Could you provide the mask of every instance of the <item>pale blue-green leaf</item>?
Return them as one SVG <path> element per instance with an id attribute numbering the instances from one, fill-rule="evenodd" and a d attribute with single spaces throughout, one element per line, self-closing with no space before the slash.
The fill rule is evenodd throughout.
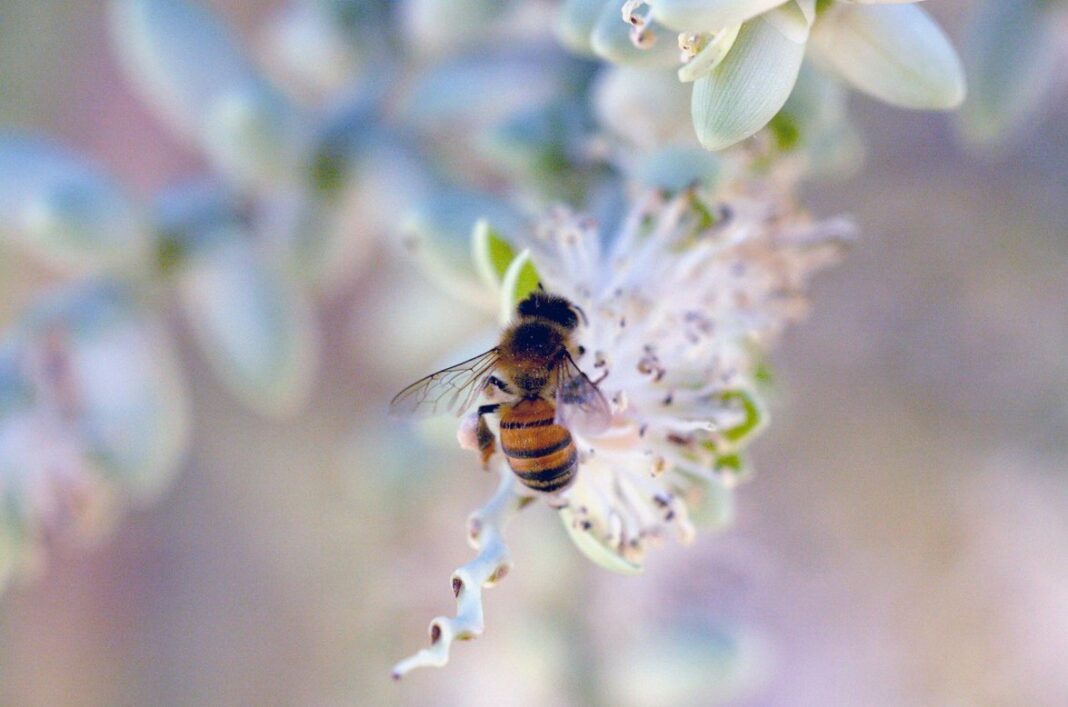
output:
<path id="1" fill-rule="evenodd" d="M 685 501 L 689 519 L 697 526 L 706 530 L 722 530 L 732 525 L 736 515 L 736 505 L 735 492 L 718 479 L 694 476 L 687 476 L 687 486 L 678 490 L 679 495 Z"/>
<path id="2" fill-rule="evenodd" d="M 191 328 L 207 359 L 226 386 L 251 408 L 264 415 L 276 417 L 288 416 L 300 412 L 310 395 L 318 360 L 318 336 L 310 302 L 305 294 L 262 254 L 236 223 L 214 226 L 222 232 L 204 239 L 206 245 L 190 255 L 189 263 L 180 272 L 177 279 L 179 295 Z"/>
<path id="3" fill-rule="evenodd" d="M 321 3 L 288 3 L 270 17 L 263 30 L 263 41 L 267 63 L 272 75 L 287 89 L 312 101 L 319 101 L 335 94 L 356 78 L 361 68 L 361 54 L 331 13 Z"/>
<path id="4" fill-rule="evenodd" d="M 827 125 L 821 125 L 816 128 L 804 147 L 807 160 L 806 178 L 819 179 L 824 178 L 845 179 L 860 173 L 866 158 L 866 144 L 862 134 L 849 118 L 845 117 L 840 124 L 832 128 Z"/>
<path id="5" fill-rule="evenodd" d="M 690 92 L 689 87 L 679 82 L 672 71 L 619 66 L 606 66 L 597 75 L 592 91 L 592 98 L 595 115 L 601 126 L 637 147 L 652 148 L 679 141 L 692 140 L 692 130 L 687 114 Z"/>
<path id="6" fill-rule="evenodd" d="M 709 75 L 694 83 L 692 102 L 693 123 L 699 140 L 706 149 L 715 150 L 722 149 L 749 137 L 765 126 L 783 106 L 793 89 L 805 50 L 804 46 L 788 39 L 770 24 L 759 18 L 744 25 L 734 46 L 723 62 Z"/>
<path id="7" fill-rule="evenodd" d="M 705 150 L 695 147 L 670 146 L 652 152 L 639 157 L 632 172 L 633 178 L 643 185 L 675 193 L 694 186 L 710 187 L 716 184 L 722 170 L 722 165 L 719 157 Z"/>
<path id="8" fill-rule="evenodd" d="M 652 16 L 665 26 L 680 32 L 715 32 L 727 27 L 745 22 L 784 3 L 787 0 L 657 0 L 652 5 Z"/>
<path id="9" fill-rule="evenodd" d="M 565 507 L 558 512 L 563 525 L 574 544 L 589 559 L 598 565 L 610 571 L 626 575 L 633 575 L 640 574 L 643 570 L 642 566 L 624 559 L 610 547 L 594 536 L 592 532 L 583 529 L 576 523 L 574 515 L 570 508 Z"/>
<path id="10" fill-rule="evenodd" d="M 0 135 L 0 237 L 8 239 L 38 259 L 67 272 L 83 272 L 107 268 L 144 268 L 147 264 L 148 243 L 143 216 L 113 180 L 94 165 L 51 144 L 40 140 L 11 135 Z"/>
<path id="11" fill-rule="evenodd" d="M 850 176 L 858 171 L 864 159 L 863 141 L 856 128 L 850 121 L 846 108 L 847 95 L 844 86 L 806 63 L 801 69 L 794 91 L 773 123 L 782 121 L 796 131 L 794 147 L 803 152 L 806 163 L 805 178 L 840 178 Z"/>
<path id="12" fill-rule="evenodd" d="M 73 284 L 37 303 L 21 322 L 27 346 L 62 361 L 61 375 L 57 378 L 48 377 L 43 385 L 58 387 L 44 397 L 62 395 L 68 402 L 70 424 L 88 455 L 114 478 L 128 494 L 139 499 L 150 499 L 161 491 L 177 469 L 188 443 L 189 412 L 185 390 L 168 336 L 129 289 L 112 281 L 89 281 Z"/>
<path id="13" fill-rule="evenodd" d="M 68 358 L 69 374 L 78 393 L 80 426 L 94 455 L 107 468 L 118 472 L 125 488 L 136 498 L 151 499 L 160 493 L 177 470 L 188 444 L 189 408 L 170 340 L 162 325 L 132 302 L 124 302 L 122 291 L 102 292 L 100 306 L 129 307 L 126 318 L 103 330 L 83 333 L 83 338 L 73 342 Z"/>
<path id="14" fill-rule="evenodd" d="M 841 85 L 807 63 L 802 66 L 793 90 L 781 112 L 789 114 L 805 130 L 818 124 L 836 126 L 845 118 L 847 93 Z"/>
<path id="15" fill-rule="evenodd" d="M 556 28 L 556 34 L 561 43 L 570 50 L 576 53 L 593 57 L 594 52 L 591 42 L 593 31 L 602 10 L 607 5 L 616 5 L 618 14 L 619 4 L 611 0 L 564 0 L 560 8 Z"/>
<path id="16" fill-rule="evenodd" d="M 589 139 L 589 119 L 585 102 L 565 101 L 514 115 L 480 134 L 475 145 L 479 155 L 502 171 L 521 181 L 530 188 L 545 192 L 555 200 L 561 198 L 575 198 L 581 193 L 583 180 L 588 175 L 580 167 L 585 162 L 584 151 Z"/>
<path id="17" fill-rule="evenodd" d="M 498 303 L 484 285 L 475 269 L 471 256 L 470 241 L 472 230 L 479 220 L 485 219 L 507 239 L 521 228 L 522 220 L 517 212 L 506 202 L 486 193 L 442 187 L 428 192 L 416 203 L 401 214 L 396 225 L 400 243 L 424 274 L 444 290 L 462 300 L 491 312 L 497 312 Z"/>
<path id="18" fill-rule="evenodd" d="M 976 144 L 997 145 L 1039 112 L 1044 102 L 1050 100 L 1058 63 L 1058 42 L 1050 8 L 1038 0 L 1020 0 L 1013 2 L 983 2 L 979 4 L 965 47 L 965 62 L 970 80 L 969 94 L 960 114 L 960 124 L 964 137 Z"/>
<path id="19" fill-rule="evenodd" d="M 200 119 L 217 97 L 250 80 L 253 70 L 221 23 L 207 10 L 185 0 L 111 0 L 111 33 L 120 60 L 146 98 L 165 116 L 187 132 L 189 137 L 195 137 Z"/>
<path id="20" fill-rule="evenodd" d="M 766 685 L 774 667 L 772 652 L 763 637 L 743 626 L 727 624 L 709 624 L 707 612 L 689 612 L 684 610 L 672 618 L 656 621 L 643 628 L 638 639 L 607 652 L 601 664 L 606 703 L 618 707 L 641 707 L 651 705 L 725 705 L 746 703 Z"/>
<path id="21" fill-rule="evenodd" d="M 199 142 L 206 155 L 220 172 L 241 188 L 274 188 L 303 183 L 307 174 L 308 126 L 284 96 L 261 81 L 253 81 L 217 96 L 204 116 Z"/>
<path id="22" fill-rule="evenodd" d="M 965 96 L 965 80 L 960 61 L 948 38 L 924 10 L 914 5 L 841 5 L 826 13 L 814 27 L 809 45 L 818 53 L 819 60 L 856 88 L 884 101 L 901 107 L 917 109 L 948 110 L 959 106 Z"/>
<path id="23" fill-rule="evenodd" d="M 480 54 L 477 58 L 465 57 L 433 65 L 416 77 L 401 101 L 404 116 L 416 129 L 433 134 L 454 133 L 461 130 L 464 137 L 496 124 L 512 115 L 546 105 L 567 91 L 571 64 L 562 55 L 546 52 L 532 52 L 527 54 L 509 53 Z"/>
<path id="24" fill-rule="evenodd" d="M 494 23 L 510 10 L 512 3 L 505 0 L 397 0 L 395 9 L 408 45 L 414 52 L 425 55 L 438 56 L 486 41 L 487 34 L 495 30 Z"/>
<path id="25" fill-rule="evenodd" d="M 314 157 L 312 187 L 276 191 L 270 199 L 259 200 L 252 214 L 252 229 L 299 279 L 320 292 L 335 292 L 358 277 L 368 264 L 377 244 L 396 231 L 399 215 L 422 199 L 431 188 L 432 177 L 418 152 L 401 137 L 379 130 L 362 119 L 337 124 L 337 134 L 322 136 Z"/>
<path id="26" fill-rule="evenodd" d="M 219 20 L 205 9 L 184 0 L 111 0 L 111 27 L 114 43 L 124 69 L 136 87 L 156 112 L 158 117 L 188 141 L 201 148 L 219 170 L 243 187 L 259 187 L 296 178 L 306 144 L 307 130 L 303 118 L 286 98 L 266 83 L 244 56 Z"/>

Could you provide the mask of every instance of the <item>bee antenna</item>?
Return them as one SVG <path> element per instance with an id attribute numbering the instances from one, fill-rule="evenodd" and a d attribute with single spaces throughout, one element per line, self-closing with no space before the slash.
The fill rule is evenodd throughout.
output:
<path id="1" fill-rule="evenodd" d="M 579 315 L 581 319 L 584 326 L 589 326 L 588 319 L 584 311 L 580 306 L 574 304 L 570 304 L 573 308 Z"/>

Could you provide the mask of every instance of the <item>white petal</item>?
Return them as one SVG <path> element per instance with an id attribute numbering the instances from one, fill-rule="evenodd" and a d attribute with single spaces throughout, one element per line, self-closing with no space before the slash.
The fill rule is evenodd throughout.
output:
<path id="1" fill-rule="evenodd" d="M 965 83 L 962 67 L 955 51 L 937 24 L 921 9 L 912 5 L 854 6 L 842 5 L 822 16 L 813 29 L 810 45 L 819 52 L 820 60 L 857 88 L 886 102 L 906 108 L 947 110 L 959 106 L 965 95 Z"/>
<path id="2" fill-rule="evenodd" d="M 792 0 L 766 13 L 762 17 L 777 28 L 783 35 L 795 42 L 800 43 L 807 42 L 811 21 L 809 17 L 797 2 Z"/>
<path id="3" fill-rule="evenodd" d="M 495 291 L 502 286 L 502 281 L 516 255 L 515 250 L 492 226 L 487 219 L 483 218 L 477 221 L 472 231 L 471 247 L 476 270 L 479 276 L 488 289 Z"/>
<path id="4" fill-rule="evenodd" d="M 795 0 L 795 2 L 801 11 L 810 27 L 816 19 L 816 4 L 817 0 Z"/>
<path id="5" fill-rule="evenodd" d="M 512 319 L 518 303 L 529 294 L 536 289 L 540 279 L 531 258 L 530 250 L 523 250 L 512 260 L 503 276 L 501 284 L 499 318 L 499 322 L 502 326 Z"/>
<path id="6" fill-rule="evenodd" d="M 692 102 L 692 117 L 697 136 L 704 147 L 711 150 L 722 149 L 750 136 L 765 126 L 782 107 L 790 95 L 799 71 L 805 48 L 785 37 L 770 24 L 759 18 L 744 25 L 734 46 L 724 61 L 708 76 L 694 83 Z"/>
<path id="7" fill-rule="evenodd" d="M 36 257 L 65 271 L 81 273 L 102 268 L 144 266 L 148 255 L 148 240 L 142 215 L 112 179 L 87 161 L 46 142 L 14 136 L 0 136 L 0 238 L 9 238 Z"/>
<path id="8" fill-rule="evenodd" d="M 787 0 L 657 0 L 652 5 L 652 16 L 666 27 L 682 32 L 714 32 L 726 27 L 742 23 L 784 3 Z"/>
<path id="9" fill-rule="evenodd" d="M 734 25 L 717 32 L 704 48 L 699 51 L 692 59 L 680 68 L 677 73 L 679 80 L 683 82 L 692 82 L 710 73 L 723 61 L 733 46 L 741 29 L 741 25 Z"/>

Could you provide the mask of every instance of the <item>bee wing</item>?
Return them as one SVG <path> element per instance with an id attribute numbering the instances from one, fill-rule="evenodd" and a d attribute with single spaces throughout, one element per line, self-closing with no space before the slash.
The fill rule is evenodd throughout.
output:
<path id="1" fill-rule="evenodd" d="M 568 353 L 557 369 L 556 404 L 556 422 L 567 427 L 572 427 L 581 432 L 596 434 L 605 430 L 611 422 L 611 410 L 608 402 L 598 388 L 579 368 Z"/>
<path id="2" fill-rule="evenodd" d="M 481 384 L 497 365 L 500 353 L 496 347 L 482 354 L 422 378 L 404 389 L 393 398 L 390 404 L 390 414 L 399 417 L 425 417 L 449 412 L 459 414 L 469 407 L 481 388 Z"/>

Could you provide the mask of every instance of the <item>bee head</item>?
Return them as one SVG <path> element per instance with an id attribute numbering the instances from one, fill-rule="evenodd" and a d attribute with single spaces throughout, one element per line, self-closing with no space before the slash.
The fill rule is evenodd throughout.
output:
<path id="1" fill-rule="evenodd" d="M 541 290 L 533 292 L 518 304 L 517 312 L 520 317 L 526 317 L 544 319 L 555 323 L 570 331 L 574 330 L 578 324 L 578 317 L 575 307 L 565 298 L 547 293 Z"/>

